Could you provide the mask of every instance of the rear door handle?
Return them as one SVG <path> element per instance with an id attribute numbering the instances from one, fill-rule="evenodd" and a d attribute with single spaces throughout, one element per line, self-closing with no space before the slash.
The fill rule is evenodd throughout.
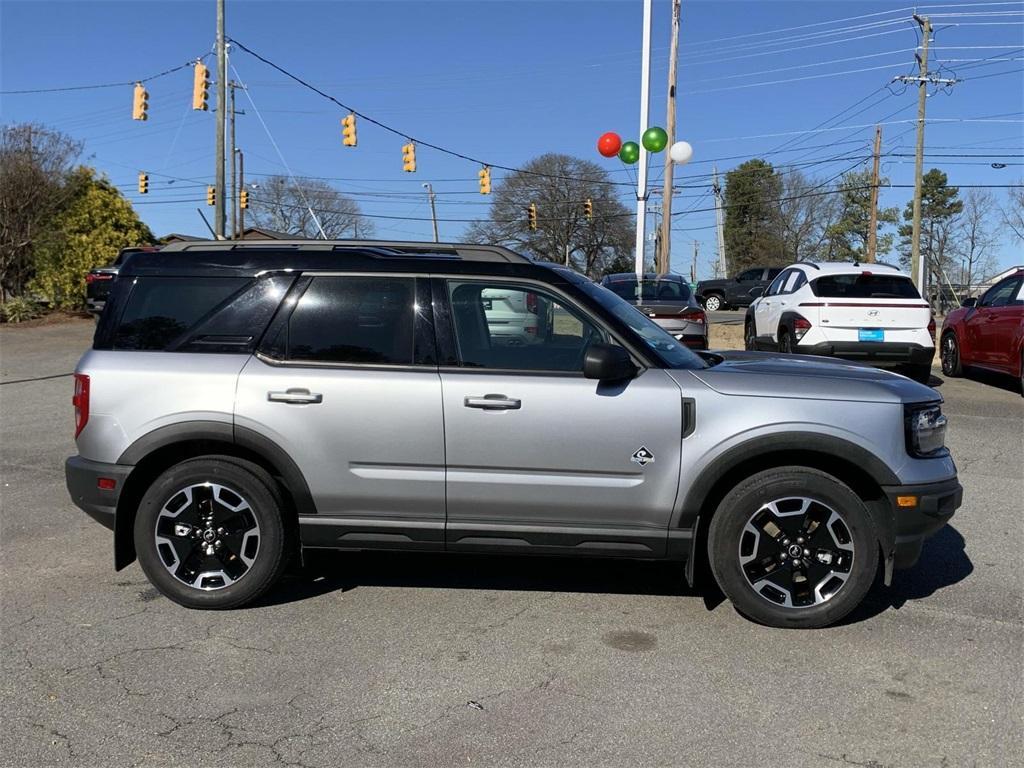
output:
<path id="1" fill-rule="evenodd" d="M 521 403 L 520 399 L 510 398 L 502 394 L 488 394 L 482 397 L 472 397 L 468 396 L 464 398 L 464 403 L 465 407 L 489 410 L 512 410 L 521 408 Z"/>
<path id="2" fill-rule="evenodd" d="M 316 393 L 311 393 L 308 389 L 300 388 L 291 388 L 283 392 L 268 392 L 268 401 L 285 403 L 290 404 L 317 404 L 322 402 L 322 394 Z"/>

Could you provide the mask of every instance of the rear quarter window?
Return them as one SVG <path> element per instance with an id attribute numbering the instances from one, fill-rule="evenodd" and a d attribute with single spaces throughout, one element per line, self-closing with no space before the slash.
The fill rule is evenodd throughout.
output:
<path id="1" fill-rule="evenodd" d="M 825 275 L 810 282 L 811 288 L 816 296 L 824 298 L 843 298 L 860 299 L 883 298 L 906 299 L 919 299 L 920 295 L 910 278 L 898 275 L 860 273 L 860 274 Z"/>

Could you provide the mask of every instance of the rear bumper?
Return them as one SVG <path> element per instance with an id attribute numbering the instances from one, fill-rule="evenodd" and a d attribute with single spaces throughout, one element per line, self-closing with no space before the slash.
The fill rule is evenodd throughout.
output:
<path id="1" fill-rule="evenodd" d="M 65 469 L 67 487 L 73 503 L 102 525 L 113 530 L 118 500 L 126 479 L 135 467 L 90 461 L 74 455 L 66 460 Z M 107 490 L 98 487 L 99 478 L 108 478 L 114 480 L 114 488 Z"/>
<path id="2" fill-rule="evenodd" d="M 963 488 L 955 477 L 949 480 L 921 485 L 888 486 L 883 489 L 895 516 L 895 548 L 894 567 L 900 569 L 912 567 L 919 558 L 924 540 L 942 528 L 952 517 L 963 501 Z M 914 496 L 917 500 L 916 505 L 911 507 L 900 507 L 896 498 Z"/>
<path id="3" fill-rule="evenodd" d="M 881 364 L 899 364 L 930 365 L 934 357 L 936 348 L 912 343 L 890 342 L 857 342 L 824 342 L 812 345 L 796 345 L 794 352 L 801 354 L 837 357 L 843 359 Z"/>

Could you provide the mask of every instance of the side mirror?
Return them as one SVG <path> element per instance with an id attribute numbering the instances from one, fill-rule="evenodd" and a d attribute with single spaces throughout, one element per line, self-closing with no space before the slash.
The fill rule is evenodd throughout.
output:
<path id="1" fill-rule="evenodd" d="M 622 346 L 600 343 L 593 343 L 588 346 L 585 354 L 583 364 L 583 373 L 585 378 L 603 381 L 620 381 L 633 378 L 637 372 L 637 368 L 633 363 L 627 351 Z"/>
<path id="2" fill-rule="evenodd" d="M 971 298 L 966 298 L 962 300 L 961 305 L 963 307 L 975 307 L 977 304 L 977 299 L 973 297 L 969 297 Z"/>
<path id="3" fill-rule="evenodd" d="M 751 289 L 750 294 L 752 298 L 758 298 L 762 296 L 765 292 L 765 287 L 758 287 Z"/>

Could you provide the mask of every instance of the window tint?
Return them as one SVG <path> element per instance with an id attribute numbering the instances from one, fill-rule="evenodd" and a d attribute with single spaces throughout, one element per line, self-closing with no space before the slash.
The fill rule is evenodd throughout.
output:
<path id="1" fill-rule="evenodd" d="M 772 279 L 778 275 L 782 270 L 781 268 L 772 268 L 768 270 L 768 279 Z"/>
<path id="2" fill-rule="evenodd" d="M 783 272 L 782 274 L 778 275 L 765 292 L 765 295 L 771 296 L 776 295 L 781 292 L 783 284 L 784 284 L 789 274 L 788 272 Z"/>
<path id="3" fill-rule="evenodd" d="M 642 284 L 642 297 L 644 301 L 653 301 L 688 302 L 691 294 L 688 284 L 670 280 L 644 280 Z M 605 286 L 627 301 L 635 301 L 637 296 L 637 281 L 633 280 L 619 280 L 611 281 Z"/>
<path id="4" fill-rule="evenodd" d="M 413 334 L 415 315 L 414 278 L 370 277 L 342 277 L 316 277 L 299 300 L 286 325 L 281 329 L 279 338 L 272 344 L 273 354 L 295 361 L 376 364 L 411 364 L 413 359 Z"/>
<path id="5" fill-rule="evenodd" d="M 857 299 L 884 298 L 917 299 L 920 295 L 910 278 L 897 275 L 860 273 L 854 274 L 826 275 L 811 281 L 811 288 L 816 296 L 826 298 L 853 298 Z"/>
<path id="6" fill-rule="evenodd" d="M 1019 279 L 1014 276 L 999 283 L 987 292 L 984 296 L 981 305 L 995 307 L 1005 306 L 1012 303 L 1017 291 L 1019 283 Z"/>
<path id="7" fill-rule="evenodd" d="M 135 278 L 125 309 L 114 336 L 113 348 L 120 350 L 164 350 L 176 339 L 190 329 L 201 319 L 250 282 L 250 278 L 148 277 Z"/>
<path id="8" fill-rule="evenodd" d="M 584 351 L 591 342 L 605 340 L 605 334 L 574 309 L 567 307 L 557 298 L 543 291 L 522 284 L 448 281 L 455 334 L 461 362 L 463 366 L 496 369 L 581 372 Z"/>
<path id="9" fill-rule="evenodd" d="M 760 280 L 763 273 L 763 269 L 751 269 L 741 273 L 738 277 L 738 280 L 742 282 L 747 282 Z"/>
<path id="10" fill-rule="evenodd" d="M 800 270 L 791 270 L 786 277 L 786 282 L 782 290 L 782 293 L 787 294 L 791 294 L 801 287 L 805 281 L 803 274 Z"/>

